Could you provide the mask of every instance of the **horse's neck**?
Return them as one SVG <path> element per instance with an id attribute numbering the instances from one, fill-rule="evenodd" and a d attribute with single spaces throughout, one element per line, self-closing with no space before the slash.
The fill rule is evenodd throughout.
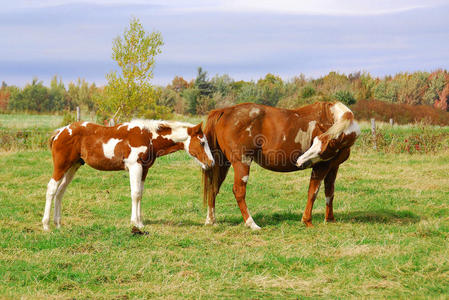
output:
<path id="1" fill-rule="evenodd" d="M 166 155 L 180 150 L 184 149 L 184 143 L 186 139 L 187 141 L 188 136 L 186 132 L 187 137 L 185 137 L 176 132 L 172 132 L 171 134 L 163 135 L 159 136 L 155 139 L 152 140 L 153 145 L 152 145 L 158 157 Z"/>

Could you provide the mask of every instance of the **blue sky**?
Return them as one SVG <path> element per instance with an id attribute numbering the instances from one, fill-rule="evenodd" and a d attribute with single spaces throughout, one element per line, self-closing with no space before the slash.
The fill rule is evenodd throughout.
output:
<path id="1" fill-rule="evenodd" d="M 212 76 L 216 74 L 227 74 L 237 80 L 256 80 L 268 73 L 273 73 L 287 79 L 303 73 L 308 77 L 316 77 L 332 71 L 344 72 L 367 71 L 376 76 L 421 70 L 430 71 L 439 68 L 449 68 L 449 1 L 435 0 L 422 1 L 410 0 L 385 1 L 327 0 L 304 1 L 284 0 L 189 1 L 169 0 L 164 1 L 122 0 L 44 0 L 40 1 L 17 0 L 0 2 L 0 81 L 22 86 L 36 77 L 48 84 L 53 75 L 59 75 L 66 83 L 80 77 L 100 85 L 105 84 L 105 74 L 116 67 L 111 58 L 112 40 L 123 32 L 132 16 L 138 17 L 148 31 L 157 30 L 161 32 L 165 43 L 161 55 L 157 57 L 153 82 L 157 84 L 168 84 L 175 75 L 190 79 L 195 77 L 197 67 L 201 66 Z"/>

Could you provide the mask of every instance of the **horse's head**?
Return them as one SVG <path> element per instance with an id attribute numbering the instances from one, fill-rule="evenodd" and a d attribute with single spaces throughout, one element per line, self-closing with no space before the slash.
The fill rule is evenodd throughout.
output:
<path id="1" fill-rule="evenodd" d="M 351 147 L 354 143 L 360 133 L 360 130 L 358 125 L 354 120 L 349 127 L 343 132 L 336 136 L 332 136 L 326 133 L 316 137 L 313 140 L 312 146 L 303 154 L 297 159 L 297 163 L 298 168 L 302 170 L 308 168 L 317 163 L 324 161 L 328 161 L 336 157 L 341 150 Z"/>
<path id="2" fill-rule="evenodd" d="M 202 123 L 201 123 L 193 127 L 188 127 L 187 130 L 188 136 L 189 136 L 184 144 L 186 152 L 187 152 L 196 159 L 196 160 L 201 166 L 205 170 L 213 166 L 215 162 L 210 149 L 206 138 L 202 131 Z"/>

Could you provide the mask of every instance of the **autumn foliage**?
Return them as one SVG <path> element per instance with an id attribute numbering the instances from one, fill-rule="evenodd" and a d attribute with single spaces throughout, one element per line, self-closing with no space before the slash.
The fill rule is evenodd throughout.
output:
<path id="1" fill-rule="evenodd" d="M 364 120 L 368 120 L 372 118 L 381 121 L 389 122 L 391 117 L 395 123 L 402 124 L 420 122 L 424 122 L 429 124 L 438 125 L 449 126 L 449 112 L 438 109 L 428 105 L 414 105 L 399 103 L 392 103 L 376 100 L 359 100 L 355 105 L 351 106 L 351 109 L 354 113 L 357 119 Z"/>

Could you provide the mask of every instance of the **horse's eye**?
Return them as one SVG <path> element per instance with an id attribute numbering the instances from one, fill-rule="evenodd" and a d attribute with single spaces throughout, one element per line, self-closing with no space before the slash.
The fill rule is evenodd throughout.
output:
<path id="1" fill-rule="evenodd" d="M 200 144 L 202 146 L 206 145 L 205 144 L 205 142 L 201 141 Z"/>

